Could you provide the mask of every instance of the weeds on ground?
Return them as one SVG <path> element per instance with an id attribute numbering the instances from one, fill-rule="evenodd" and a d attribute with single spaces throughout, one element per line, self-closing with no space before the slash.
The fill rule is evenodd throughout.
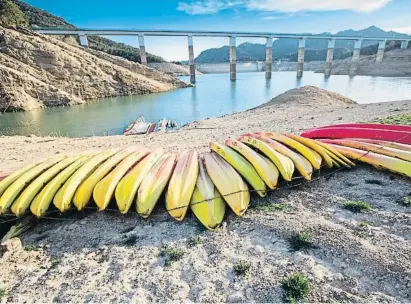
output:
<path id="1" fill-rule="evenodd" d="M 202 238 L 199 236 L 191 236 L 193 237 L 188 238 L 187 243 L 190 247 L 194 247 L 195 246 L 203 243 Z"/>
<path id="2" fill-rule="evenodd" d="M 271 212 L 284 211 L 289 207 L 285 204 L 281 203 L 266 203 L 262 204 L 257 204 L 252 207 L 252 210 L 266 212 Z"/>
<path id="3" fill-rule="evenodd" d="M 290 237 L 288 241 L 289 243 L 290 249 L 293 251 L 303 251 L 307 252 L 308 250 L 309 249 L 314 247 L 313 244 L 313 236 L 311 233 L 307 232 L 303 232 L 294 235 Z"/>
<path id="4" fill-rule="evenodd" d="M 369 226 L 369 223 L 365 221 L 362 221 L 358 223 L 359 227 L 364 228 Z"/>
<path id="5" fill-rule="evenodd" d="M 184 255 L 184 251 L 182 249 L 176 248 L 166 247 L 161 250 L 160 255 L 165 257 L 165 266 L 170 266 L 173 262 L 178 261 L 182 259 Z"/>
<path id="6" fill-rule="evenodd" d="M 235 263 L 233 268 L 236 274 L 239 275 L 243 276 L 247 275 L 251 267 L 251 265 L 249 262 L 241 260 Z"/>
<path id="7" fill-rule="evenodd" d="M 404 197 L 401 203 L 403 206 L 407 207 L 411 207 L 411 199 L 408 197 Z"/>
<path id="8" fill-rule="evenodd" d="M 306 298 L 310 292 L 311 288 L 310 284 L 307 278 L 301 273 L 297 272 L 297 273 L 292 274 L 287 277 L 281 281 L 281 284 L 285 294 L 285 299 L 291 303 L 295 303 Z"/>
<path id="9" fill-rule="evenodd" d="M 372 122 L 376 122 L 384 124 L 396 124 L 407 125 L 411 125 L 411 113 L 406 113 L 408 114 L 395 115 L 391 116 L 381 119 L 377 119 Z"/>
<path id="10" fill-rule="evenodd" d="M 371 205 L 365 202 L 361 201 L 348 201 L 344 203 L 343 208 L 355 213 L 359 213 L 367 211 L 371 211 L 372 209 Z"/>
<path id="11" fill-rule="evenodd" d="M 37 251 L 41 249 L 42 247 L 38 245 L 34 244 L 29 244 L 23 247 L 25 248 L 22 248 L 26 251 Z"/>
<path id="12" fill-rule="evenodd" d="M 2 299 L 6 294 L 5 290 L 1 288 L 0 289 L 0 300 L 2 300 Z"/>
<path id="13" fill-rule="evenodd" d="M 58 258 L 51 260 L 51 268 L 53 268 L 57 266 L 57 265 L 61 263 L 61 258 Z"/>

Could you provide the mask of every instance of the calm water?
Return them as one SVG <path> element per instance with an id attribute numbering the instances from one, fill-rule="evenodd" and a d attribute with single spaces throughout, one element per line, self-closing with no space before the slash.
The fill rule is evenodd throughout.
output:
<path id="1" fill-rule="evenodd" d="M 327 81 L 321 73 L 306 72 L 300 81 L 296 80 L 296 72 L 274 72 L 270 81 L 265 81 L 265 74 L 260 72 L 237 74 L 237 82 L 229 82 L 229 74 L 208 74 L 197 76 L 197 87 L 182 89 L 165 93 L 141 96 L 108 98 L 84 105 L 46 109 L 0 115 L 0 134 L 18 134 L 22 135 L 39 134 L 45 135 L 58 134 L 72 137 L 110 134 L 120 134 L 126 126 L 140 115 L 144 115 L 147 121 L 157 121 L 162 118 L 172 119 L 181 124 L 209 117 L 213 117 L 240 111 L 257 106 L 290 89 L 306 85 L 313 85 L 339 93 L 361 103 L 368 103 L 407 99 L 411 99 L 411 77 L 398 78 L 384 77 L 356 76 L 352 78 L 342 75 L 332 75 Z M 189 81 L 188 77 L 182 77 L 184 81 Z"/>

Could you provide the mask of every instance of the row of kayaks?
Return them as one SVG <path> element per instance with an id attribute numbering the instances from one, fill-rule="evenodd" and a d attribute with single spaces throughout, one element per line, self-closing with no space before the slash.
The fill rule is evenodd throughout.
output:
<path id="1" fill-rule="evenodd" d="M 228 139 L 223 143 L 210 142 L 209 146 L 211 151 L 201 155 L 195 150 L 185 151 L 179 154 L 167 153 L 161 149 L 151 151 L 144 148 L 131 148 L 72 156 L 57 156 L 31 164 L 9 175 L 0 181 L 0 214 L 11 213 L 17 216 L 22 216 L 30 212 L 39 217 L 44 216 L 51 206 L 63 212 L 73 209 L 81 210 L 93 204 L 100 210 L 106 209 L 110 203 L 115 203 L 120 213 L 126 213 L 133 209 L 144 218 L 148 218 L 164 192 L 165 206 L 170 215 L 177 220 L 183 220 L 189 208 L 206 228 L 212 230 L 218 227 L 225 215 L 227 205 L 236 214 L 240 216 L 247 210 L 250 200 L 250 192 L 254 192 L 262 197 L 266 196 L 267 191 L 275 189 L 281 180 L 290 181 L 297 176 L 301 176 L 307 180 L 311 180 L 313 172 L 322 168 L 350 168 L 356 165 L 352 160 L 358 160 L 411 177 L 411 146 L 397 143 L 365 139 L 324 139 L 316 140 L 288 133 L 266 132 L 243 134 L 238 140 Z"/>
<path id="2" fill-rule="evenodd" d="M 401 125 L 377 124 L 340 124 L 311 129 L 300 134 L 307 138 L 316 139 L 327 144 L 347 157 L 351 159 L 361 161 L 369 164 L 381 169 L 385 169 L 411 177 L 411 126 Z"/>
<path id="3" fill-rule="evenodd" d="M 354 138 L 372 140 L 380 140 L 402 144 L 411 145 L 411 126 L 401 125 L 371 124 L 336 124 L 338 125 L 333 125 L 310 129 L 302 133 L 301 135 L 308 138 L 330 138 L 335 139 Z"/>

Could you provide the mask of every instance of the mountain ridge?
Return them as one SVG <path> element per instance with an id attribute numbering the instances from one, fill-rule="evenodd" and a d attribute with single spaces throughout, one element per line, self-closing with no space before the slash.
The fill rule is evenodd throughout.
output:
<path id="1" fill-rule="evenodd" d="M 281 38 L 273 41 L 273 60 L 283 60 L 296 61 L 297 57 L 298 41 L 295 39 L 285 39 Z M 392 31 L 385 31 L 375 26 L 371 26 L 358 31 L 350 29 L 337 32 L 334 36 L 352 36 L 390 38 L 409 38 L 411 39 L 409 35 Z M 237 46 L 237 61 L 265 61 L 265 44 L 253 43 L 246 42 Z M 219 48 L 213 48 L 202 51 L 195 59 L 195 63 L 208 63 L 229 62 L 229 47 L 226 45 Z M 306 43 L 305 61 L 325 60 L 327 45 L 327 41 L 323 39 L 308 39 Z M 337 40 L 334 55 L 334 59 L 344 59 L 351 56 L 354 45 L 354 41 L 344 40 Z M 361 53 L 369 55 L 376 53 L 377 49 L 376 41 L 363 41 Z M 330 33 L 323 32 L 317 35 L 330 35 Z"/>

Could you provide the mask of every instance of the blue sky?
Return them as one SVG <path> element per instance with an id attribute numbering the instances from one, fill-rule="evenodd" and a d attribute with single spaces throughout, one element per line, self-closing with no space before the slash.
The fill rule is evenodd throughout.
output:
<path id="1" fill-rule="evenodd" d="M 373 25 L 386 29 L 391 29 L 411 34 L 411 0 L 200 0 L 196 1 L 188 0 L 153 0 L 149 1 L 131 0 L 25 0 L 30 4 L 62 17 L 76 26 L 86 28 L 169 29 L 195 30 L 262 31 L 297 33 L 304 32 L 318 33 L 323 32 L 335 32 L 346 29 L 360 29 Z M 146 50 L 169 60 L 187 60 L 187 39 L 183 37 L 146 37 Z M 194 48 L 196 57 L 202 50 L 212 47 L 219 47 L 229 43 L 223 38 L 198 38 L 194 37 Z M 113 39 L 138 47 L 137 37 L 117 37 Z M 264 43 L 264 40 L 248 40 L 247 41 Z M 237 44 L 244 43 L 245 39 L 238 39 Z"/>

